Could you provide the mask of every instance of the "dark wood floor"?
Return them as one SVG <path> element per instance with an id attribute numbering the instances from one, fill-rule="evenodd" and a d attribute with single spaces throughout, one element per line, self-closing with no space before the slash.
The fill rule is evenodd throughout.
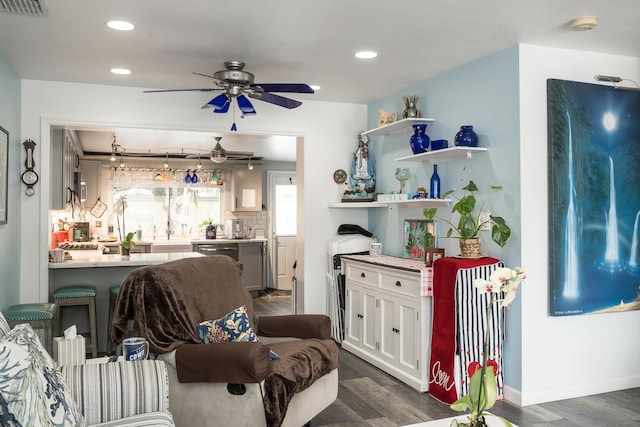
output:
<path id="1" fill-rule="evenodd" d="M 373 427 L 399 426 L 459 415 L 427 394 L 421 394 L 371 365 L 343 350 L 341 354 L 339 373 L 340 381 L 338 399 L 312 421 L 312 427 Z M 496 414 L 502 416 L 521 427 L 640 427 L 640 387 L 603 394 L 524 407 L 519 407 L 504 401 L 498 402 L 491 411 Z M 287 314 L 291 312 L 291 299 L 286 293 L 273 292 L 254 299 L 254 305 L 257 313 L 261 315 Z"/>

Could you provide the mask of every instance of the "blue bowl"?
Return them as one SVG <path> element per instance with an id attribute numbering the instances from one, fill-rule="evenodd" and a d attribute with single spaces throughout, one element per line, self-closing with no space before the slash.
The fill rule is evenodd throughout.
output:
<path id="1" fill-rule="evenodd" d="M 432 140 L 431 143 L 431 150 L 433 151 L 448 148 L 448 141 L 443 139 L 438 139 L 440 140 Z"/>

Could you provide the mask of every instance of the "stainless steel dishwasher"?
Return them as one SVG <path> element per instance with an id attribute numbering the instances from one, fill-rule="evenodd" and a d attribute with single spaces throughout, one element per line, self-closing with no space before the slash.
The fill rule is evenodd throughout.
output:
<path id="1" fill-rule="evenodd" d="M 236 260 L 239 260 L 239 251 L 238 244 L 234 243 L 229 243 L 211 244 L 207 243 L 201 244 L 195 244 L 194 242 L 193 249 L 194 251 L 206 255 L 226 255 L 231 257 Z"/>

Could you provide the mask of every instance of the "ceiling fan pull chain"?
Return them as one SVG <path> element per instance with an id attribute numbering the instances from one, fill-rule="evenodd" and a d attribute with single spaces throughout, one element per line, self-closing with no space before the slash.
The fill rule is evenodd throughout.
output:
<path id="1" fill-rule="evenodd" d="M 234 103 L 233 108 L 233 112 L 232 110 L 233 118 L 233 122 L 231 127 L 231 131 L 237 131 L 237 129 L 235 119 L 235 114 L 236 106 Z"/>

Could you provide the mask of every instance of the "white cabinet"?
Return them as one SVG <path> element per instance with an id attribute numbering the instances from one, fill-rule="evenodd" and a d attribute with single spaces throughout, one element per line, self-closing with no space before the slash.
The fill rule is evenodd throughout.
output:
<path id="1" fill-rule="evenodd" d="M 254 165 L 253 170 L 249 170 L 246 166 L 241 165 L 237 165 L 234 170 L 233 183 L 233 193 L 232 210 L 238 212 L 262 211 L 262 194 L 263 173 L 261 165 Z"/>
<path id="2" fill-rule="evenodd" d="M 345 338 L 343 342 L 343 348 L 406 383 L 419 391 L 424 392 L 428 390 L 428 364 L 430 349 L 431 323 L 431 298 L 420 296 L 420 272 L 379 265 L 370 264 L 365 262 L 343 259 L 346 277 Z"/>

